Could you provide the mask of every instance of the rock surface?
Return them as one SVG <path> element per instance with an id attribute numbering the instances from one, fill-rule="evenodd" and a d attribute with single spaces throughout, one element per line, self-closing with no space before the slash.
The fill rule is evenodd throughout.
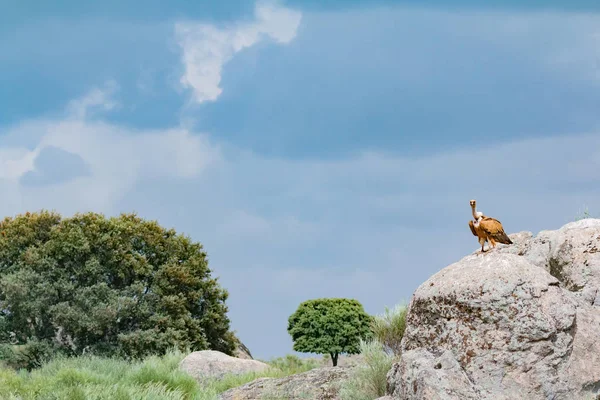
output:
<path id="1" fill-rule="evenodd" d="M 237 344 L 236 348 L 233 353 L 234 357 L 242 359 L 254 360 L 249 349 L 238 339 L 237 340 Z"/>
<path id="2" fill-rule="evenodd" d="M 388 372 L 388 394 L 395 399 L 595 399 L 600 390 L 600 310 L 598 299 L 600 284 L 600 220 L 588 219 L 569 224 L 556 231 L 542 231 L 535 237 L 527 232 L 511 235 L 514 245 L 500 246 L 488 253 L 470 255 L 435 274 L 417 289 L 410 302 L 401 360 Z"/>
<path id="3" fill-rule="evenodd" d="M 208 350 L 192 352 L 181 361 L 179 368 L 193 377 L 200 383 L 205 379 L 214 378 L 218 379 L 227 374 L 239 375 L 250 372 L 259 372 L 267 370 L 270 366 L 259 361 L 242 359 L 236 358 L 217 351 Z"/>
<path id="4" fill-rule="evenodd" d="M 282 400 L 339 400 L 338 393 L 340 386 L 344 380 L 348 379 L 350 368 L 337 366 L 339 367 L 331 367 L 317 368 L 303 373 L 281 378 L 260 378 L 240 387 L 231 389 L 219 395 L 221 400 L 253 400 L 257 399 Z"/>
<path id="5" fill-rule="evenodd" d="M 500 249 L 502 253 L 510 253 L 522 256 L 535 265 L 545 269 L 560 281 L 560 286 L 572 292 L 589 304 L 600 306 L 600 297 L 598 293 L 600 289 L 600 219 L 584 219 L 576 222 L 570 223 L 555 231 L 542 231 L 535 237 L 529 232 L 523 232 L 518 234 L 516 246 L 504 246 Z"/>

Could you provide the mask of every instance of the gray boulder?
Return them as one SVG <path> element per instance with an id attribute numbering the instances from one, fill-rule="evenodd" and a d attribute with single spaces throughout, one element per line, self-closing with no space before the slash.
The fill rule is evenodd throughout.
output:
<path id="1" fill-rule="evenodd" d="M 499 252 L 516 254 L 522 256 L 535 265 L 545 269 L 560 281 L 560 286 L 574 293 L 590 304 L 600 305 L 600 297 L 597 293 L 600 289 L 600 219 L 585 219 L 570 223 L 555 231 L 542 231 L 535 237 L 529 232 L 524 232 L 516 235 L 516 246 L 503 246 Z"/>
<path id="2" fill-rule="evenodd" d="M 501 246 L 487 253 L 470 255 L 435 274 L 417 289 L 410 302 L 405 335 L 402 342 L 403 355 L 388 374 L 388 394 L 394 399 L 591 399 L 598 394 L 600 387 L 600 309 L 596 305 L 597 292 L 600 287 L 600 220 L 584 220 L 569 224 L 556 231 L 544 231 L 535 237 L 527 232 L 511 235 L 514 246 Z"/>
<path id="3" fill-rule="evenodd" d="M 185 357 L 180 363 L 179 368 L 193 377 L 199 382 L 209 379 L 218 379 L 228 374 L 239 375 L 251 372 L 262 372 L 268 370 L 270 366 L 260 361 L 243 359 L 236 358 L 217 351 L 207 350 L 194 352 Z"/>

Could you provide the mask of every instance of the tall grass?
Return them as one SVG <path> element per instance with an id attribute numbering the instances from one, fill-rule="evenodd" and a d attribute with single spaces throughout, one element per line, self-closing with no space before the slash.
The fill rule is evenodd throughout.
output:
<path id="1" fill-rule="evenodd" d="M 178 369 L 179 364 L 186 354 L 177 351 L 172 351 L 161 357 L 151 357 L 139 362 L 129 362 L 124 360 L 87 356 L 72 358 L 59 357 L 30 372 L 0 367 L 0 399 L 25 400 L 56 400 L 60 399 L 105 400 L 137 399 L 152 400 L 156 399 L 167 400 L 213 400 L 218 398 L 218 394 L 231 388 L 240 386 L 259 377 L 281 377 L 311 369 L 313 365 L 294 356 L 284 357 L 267 362 L 275 368 L 261 373 L 252 373 L 236 376 L 227 376 L 220 380 L 207 381 L 202 387 L 191 377 Z"/>
<path id="2" fill-rule="evenodd" d="M 403 304 L 398 304 L 392 310 L 386 307 L 384 313 L 380 315 L 375 315 L 371 326 L 374 336 L 384 347 L 388 354 L 399 356 L 401 353 L 401 341 L 403 337 L 406 326 L 407 307 Z"/>
<path id="3" fill-rule="evenodd" d="M 587 205 L 583 210 L 578 213 L 575 218 L 575 221 L 578 221 L 584 219 L 593 218 L 597 218 L 589 212 Z"/>
<path id="4" fill-rule="evenodd" d="M 339 394 L 342 400 L 371 400 L 386 395 L 386 382 L 387 374 L 395 360 L 395 356 L 386 352 L 381 342 L 376 339 L 366 342 L 361 340 L 361 353 L 363 357 L 363 362 L 355 367 L 352 371 L 349 379 L 342 384 Z"/>
<path id="5" fill-rule="evenodd" d="M 314 359 L 303 359 L 295 355 L 288 355 L 287 356 L 275 358 L 269 361 L 262 361 L 281 371 L 286 375 L 291 375 L 301 373 L 321 366 L 321 364 L 318 360 Z"/>

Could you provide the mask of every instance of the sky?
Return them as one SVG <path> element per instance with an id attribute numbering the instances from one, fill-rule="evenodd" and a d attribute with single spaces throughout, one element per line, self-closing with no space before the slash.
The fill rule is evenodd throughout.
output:
<path id="1" fill-rule="evenodd" d="M 213 273 L 230 293 L 228 303 L 232 327 L 256 358 L 268 359 L 293 352 L 286 321 L 302 301 L 325 297 L 347 297 L 359 300 L 371 315 L 409 300 L 414 290 L 431 275 L 479 248 L 468 227 L 470 199 L 477 199 L 480 211 L 501 220 L 508 233 L 557 229 L 586 210 L 600 216 L 600 6 L 590 1 L 477 2 L 473 1 L 269 1 L 143 2 L 109 0 L 102 2 L 58 1 L 50 3 L 0 0 L 0 214 L 5 216 L 51 208 L 66 216 L 90 210 L 110 215 L 133 211 L 204 244 Z"/>

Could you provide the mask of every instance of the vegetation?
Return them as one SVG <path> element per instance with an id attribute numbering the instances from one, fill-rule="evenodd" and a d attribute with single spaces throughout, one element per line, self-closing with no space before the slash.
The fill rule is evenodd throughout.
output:
<path id="1" fill-rule="evenodd" d="M 161 357 L 152 356 L 140 361 L 127 361 L 122 359 L 91 356 L 72 357 L 68 358 L 60 356 L 31 372 L 16 372 L 11 369 L 0 367 L 0 398 L 25 400 L 42 399 L 65 399 L 116 400 L 120 399 L 213 400 L 217 398 L 218 394 L 234 387 L 240 386 L 259 377 L 282 377 L 312 369 L 313 365 L 294 356 L 288 356 L 267 362 L 278 368 L 260 373 L 251 373 L 238 376 L 228 376 L 223 379 L 211 381 L 201 387 L 193 378 L 177 368 L 185 354 L 177 350 L 171 350 Z"/>
<path id="2" fill-rule="evenodd" d="M 578 214 L 575 218 L 576 221 L 584 219 L 593 218 L 594 218 L 590 213 L 587 207 L 585 207 L 583 211 Z"/>
<path id="3" fill-rule="evenodd" d="M 80 214 L 64 219 L 57 213 L 43 211 L 4 219 L 0 224 L 0 345 L 0 358 L 14 367 L 34 368 L 54 354 L 76 355 L 89 354 L 138 358 L 154 354 L 163 354 L 171 347 L 196 350 L 212 349 L 232 354 L 235 344 L 234 336 L 230 329 L 225 302 L 228 294 L 212 276 L 202 244 L 192 242 L 189 238 L 131 214 L 110 218 L 94 213 Z"/>
<path id="4" fill-rule="evenodd" d="M 400 304 L 391 309 L 386 307 L 383 314 L 374 316 L 371 323 L 371 327 L 373 334 L 373 340 L 360 342 L 360 352 L 362 356 L 362 362 L 354 368 L 349 379 L 345 381 L 340 391 L 341 400 L 369 400 L 386 395 L 386 388 L 387 374 L 395 361 L 399 360 L 401 352 L 401 341 L 404 335 L 406 324 L 407 308 L 404 304 Z"/>
<path id="5" fill-rule="evenodd" d="M 360 340 L 370 338 L 372 334 L 370 327 L 372 317 L 365 312 L 362 305 L 355 299 L 330 298 L 328 299 L 318 299 L 306 301 L 300 304 L 298 308 L 288 319 L 288 331 L 294 342 L 293 347 L 295 351 L 330 355 L 334 366 L 337 366 L 338 355 L 343 353 L 354 354 L 360 352 Z"/>
<path id="6" fill-rule="evenodd" d="M 343 383 L 339 393 L 342 400 L 371 400 L 385 395 L 387 374 L 392 367 L 395 357 L 385 351 L 382 343 L 376 339 L 368 341 L 361 340 L 360 345 L 360 352 L 363 357 L 363 362 L 355 367 L 352 371 L 349 379 Z"/>
<path id="7" fill-rule="evenodd" d="M 314 359 L 303 359 L 295 355 L 285 355 L 287 356 L 275 358 L 269 361 L 262 361 L 283 372 L 285 376 L 296 374 L 308 371 L 315 368 L 319 367 L 320 365 L 319 361 Z"/>
<path id="8" fill-rule="evenodd" d="M 376 315 L 373 319 L 372 325 L 371 325 L 374 337 L 381 343 L 388 354 L 399 356 L 401 353 L 401 341 L 404 335 L 406 324 L 407 307 L 404 305 L 396 305 L 393 309 L 385 308 L 385 312 L 381 315 Z"/>

